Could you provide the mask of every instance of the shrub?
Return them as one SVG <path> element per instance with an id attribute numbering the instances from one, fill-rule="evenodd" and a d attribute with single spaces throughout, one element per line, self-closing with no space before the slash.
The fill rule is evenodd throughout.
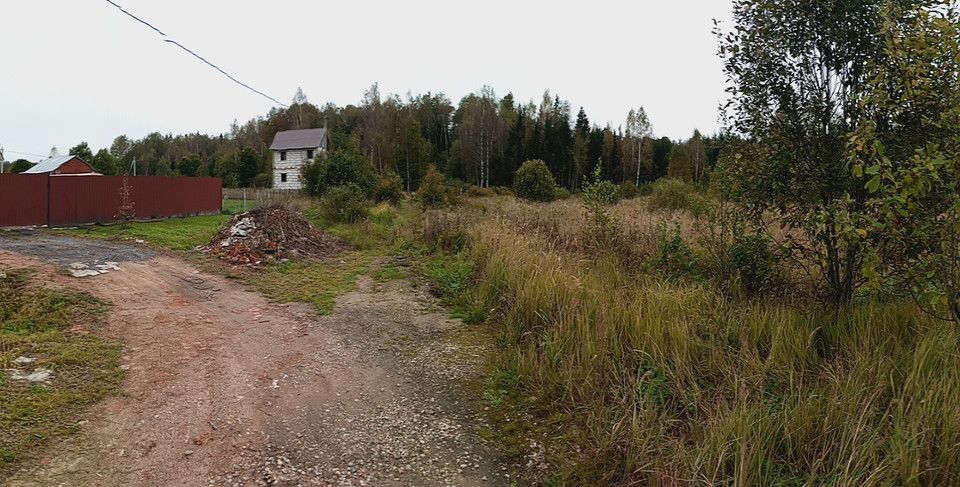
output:
<path id="1" fill-rule="evenodd" d="M 438 171 L 436 167 L 431 165 L 428 169 L 422 180 L 416 196 L 423 206 L 430 208 L 439 208 L 448 205 L 450 201 L 450 189 L 446 186 L 444 176 Z"/>
<path id="2" fill-rule="evenodd" d="M 593 181 L 584 184 L 583 203 L 588 214 L 587 222 L 587 238 L 591 245 L 600 250 L 614 250 L 621 234 L 618 219 L 608 210 L 607 206 L 615 202 L 619 196 L 619 188 L 611 182 L 601 180 L 599 164 L 593 173 Z"/>
<path id="3" fill-rule="evenodd" d="M 637 197 L 639 194 L 639 190 L 635 183 L 631 181 L 626 181 L 621 185 L 620 190 L 620 194 L 621 198 L 626 199 L 631 199 Z"/>
<path id="4" fill-rule="evenodd" d="M 385 174 L 383 174 L 378 177 L 373 193 L 374 201 L 381 202 L 399 203 L 403 197 L 403 183 L 399 175 L 392 171 L 389 171 Z"/>
<path id="5" fill-rule="evenodd" d="M 268 188 L 272 187 L 273 179 L 272 174 L 268 173 L 259 173 L 253 180 L 253 187 L 258 188 Z"/>
<path id="6" fill-rule="evenodd" d="M 554 192 L 554 198 L 552 199 L 559 200 L 566 199 L 571 197 L 571 192 L 565 188 L 557 186 Z"/>
<path id="7" fill-rule="evenodd" d="M 365 219 L 368 215 L 370 205 L 362 189 L 355 183 L 348 184 L 331 188 L 321 200 L 321 209 L 326 220 L 331 223 L 351 223 Z"/>
<path id="8" fill-rule="evenodd" d="M 657 269 L 667 277 L 673 279 L 679 278 L 693 273 L 694 268 L 693 253 L 681 236 L 679 224 L 675 225 L 673 232 L 668 232 L 666 223 L 659 223 L 657 237 L 657 255 L 654 264 Z"/>
<path id="9" fill-rule="evenodd" d="M 775 274 L 775 264 L 768 237 L 760 233 L 745 235 L 736 235 L 730 249 L 730 265 L 738 274 L 743 288 L 748 294 L 753 295 L 768 289 L 774 280 Z"/>
<path id="10" fill-rule="evenodd" d="M 584 198 L 588 199 L 598 204 L 609 205 L 616 203 L 620 198 L 620 188 L 612 182 L 606 181 L 600 181 L 584 187 Z"/>
<path id="11" fill-rule="evenodd" d="M 555 196 L 556 184 L 553 176 L 546 165 L 542 160 L 528 160 L 517 170 L 514 182 L 514 191 L 518 197 L 534 201 L 551 201 Z"/>
<path id="12" fill-rule="evenodd" d="M 359 187 L 366 194 L 372 192 L 375 182 L 375 177 L 369 162 L 360 154 L 354 150 L 335 150 L 335 151 L 319 153 L 312 162 L 308 162 L 303 166 L 301 173 L 304 180 L 304 188 L 311 196 L 320 196 L 324 194 L 331 188 L 342 186 L 352 183 Z"/>
<path id="13" fill-rule="evenodd" d="M 466 189 L 465 194 L 471 197 L 485 197 L 494 196 L 496 193 L 490 188 L 483 188 L 475 185 L 471 185 Z"/>
<path id="14" fill-rule="evenodd" d="M 649 201 L 650 208 L 656 210 L 686 210 L 691 212 L 695 216 L 699 217 L 707 210 L 707 203 L 704 197 L 697 193 L 694 187 L 690 184 L 680 180 L 668 178 L 659 180 L 653 184 L 652 190 Z"/>

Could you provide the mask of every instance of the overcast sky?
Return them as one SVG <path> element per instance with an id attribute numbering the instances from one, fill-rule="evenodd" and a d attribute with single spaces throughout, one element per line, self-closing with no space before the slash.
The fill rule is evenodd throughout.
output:
<path id="1" fill-rule="evenodd" d="M 401 2 L 277 0 L 114 0 L 122 6 L 252 86 L 287 103 L 300 85 L 312 103 L 356 104 L 369 84 L 380 82 L 381 93 L 442 92 L 454 101 L 488 83 L 500 96 L 512 91 L 518 100 L 538 100 L 546 89 L 585 109 L 592 123 L 621 125 L 630 107 L 645 106 L 658 136 L 685 138 L 696 128 L 708 134 L 717 130 L 717 107 L 723 97 L 723 79 L 711 30 L 713 18 L 730 19 L 730 0 L 690 0 L 498 1 L 409 0 Z M 63 153 L 82 140 L 98 150 L 122 133 L 137 139 L 149 133 L 224 133 L 235 118 L 241 122 L 268 112 L 271 102 L 236 85 L 102 0 L 0 0 L 0 142 L 10 160 L 23 156 L 12 151 L 46 155 L 54 145 Z"/>

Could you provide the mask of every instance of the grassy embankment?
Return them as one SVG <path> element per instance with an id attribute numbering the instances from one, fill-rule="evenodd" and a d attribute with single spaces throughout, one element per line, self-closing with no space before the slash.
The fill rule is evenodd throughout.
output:
<path id="1" fill-rule="evenodd" d="M 512 198 L 482 198 L 456 211 L 427 214 L 426 239 L 435 243 L 469 241 L 469 246 L 447 246 L 427 269 L 447 292 L 447 300 L 473 321 L 488 320 L 500 348 L 484 395 L 501 419 L 501 439 L 521 454 L 529 436 L 547 441 L 548 484 L 587 485 L 633 484 L 814 485 L 953 485 L 960 481 L 960 343 L 956 326 L 931 319 L 910 302 L 881 302 L 864 294 L 845 310 L 822 307 L 790 291 L 747 299 L 734 281 L 716 279 L 713 273 L 730 263 L 718 260 L 705 243 L 709 225 L 702 217 L 704 197 L 655 194 L 651 197 L 622 202 L 612 209 L 619 227 L 617 243 L 600 247 L 585 223 L 587 217 L 577 198 L 542 205 L 521 203 Z M 680 225 L 678 238 L 657 229 L 661 220 Z M 652 208 L 678 206 L 678 212 Z"/>
<path id="2" fill-rule="evenodd" d="M 0 281 L 0 370 L 0 412 L 0 478 L 11 472 L 21 460 L 35 458 L 40 447 L 52 438 L 77 432 L 84 407 L 118 391 L 124 374 L 120 367 L 120 345 L 87 332 L 96 326 L 107 305 L 86 295 L 30 286 L 29 272 L 5 269 Z M 52 372 L 49 381 L 32 382 L 12 377 L 14 368 L 25 375 L 42 368 Z M 29 363 L 17 362 L 20 357 L 34 360 Z"/>

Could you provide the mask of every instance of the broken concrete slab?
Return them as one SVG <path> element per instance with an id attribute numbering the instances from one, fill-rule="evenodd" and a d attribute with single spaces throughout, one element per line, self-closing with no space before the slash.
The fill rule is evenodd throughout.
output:
<path id="1" fill-rule="evenodd" d="M 17 369 L 6 369 L 6 371 L 12 380 L 22 380 L 37 383 L 37 382 L 48 383 L 52 375 L 52 371 L 44 368 L 37 368 L 29 374 Z"/>

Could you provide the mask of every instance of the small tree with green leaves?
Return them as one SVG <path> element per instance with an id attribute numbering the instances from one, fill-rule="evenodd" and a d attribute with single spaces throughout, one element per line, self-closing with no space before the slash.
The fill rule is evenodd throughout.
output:
<path id="1" fill-rule="evenodd" d="M 725 194 L 744 206 L 757 220 L 774 213 L 789 230 L 781 243 L 798 264 L 820 279 L 828 300 L 839 304 L 848 302 L 863 279 L 861 272 L 865 249 L 860 235 L 855 231 L 863 222 L 866 196 L 862 177 L 850 172 L 846 152 L 847 134 L 870 116 L 860 102 L 869 89 L 869 64 L 884 62 L 881 8 L 886 0 L 843 0 L 800 2 L 789 0 L 735 0 L 733 10 L 733 31 L 720 34 L 720 49 L 731 96 L 725 110 L 728 131 L 747 140 L 723 163 Z"/>
<path id="2" fill-rule="evenodd" d="M 367 218 L 370 205 L 362 189 L 356 183 L 349 183 L 344 185 L 331 188 L 321 199 L 321 208 L 326 221 L 333 223 L 353 223 Z"/>
<path id="3" fill-rule="evenodd" d="M 864 98 L 863 105 L 872 115 L 851 136 L 849 146 L 851 167 L 855 176 L 867 178 L 867 219 L 857 230 L 870 244 L 865 273 L 876 282 L 897 283 L 914 296 L 923 308 L 945 319 L 960 321 L 960 78 L 960 17 L 950 1 L 941 1 L 930 7 L 916 7 L 901 11 L 891 7 L 886 10 L 884 62 L 873 64 L 871 90 Z"/>
<path id="4" fill-rule="evenodd" d="M 399 175 L 391 170 L 389 170 L 379 176 L 373 191 L 374 199 L 379 202 L 399 203 L 403 198 L 403 182 Z"/>
<path id="5" fill-rule="evenodd" d="M 300 169 L 304 180 L 304 190 L 312 196 L 320 196 L 324 194 L 331 188 L 353 183 L 360 187 L 367 195 L 371 192 L 375 183 L 375 176 L 369 161 L 361 154 L 352 148 L 319 153 L 312 162 L 308 162 Z"/>
<path id="6" fill-rule="evenodd" d="M 435 166 L 431 165 L 428 169 L 422 180 L 417 193 L 417 198 L 424 207 L 431 208 L 439 208 L 448 205 L 448 189 L 443 174 L 439 172 Z"/>
<path id="7" fill-rule="evenodd" d="M 621 235 L 619 228 L 619 222 L 616 217 L 607 207 L 619 199 L 619 187 L 611 182 L 602 180 L 600 164 L 594 170 L 592 180 L 584 184 L 582 201 L 587 212 L 586 230 L 587 238 L 591 245 L 597 248 L 604 249 L 614 246 Z"/>

